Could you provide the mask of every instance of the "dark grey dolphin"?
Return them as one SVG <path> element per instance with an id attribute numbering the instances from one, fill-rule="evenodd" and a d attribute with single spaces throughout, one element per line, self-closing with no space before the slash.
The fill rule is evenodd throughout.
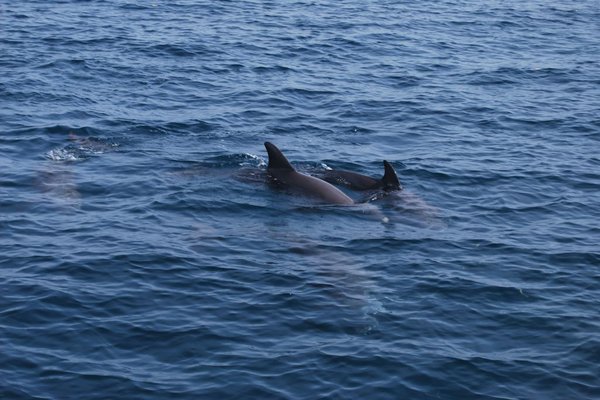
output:
<path id="1" fill-rule="evenodd" d="M 303 194 L 318 198 L 329 203 L 345 205 L 354 204 L 353 200 L 336 187 L 321 179 L 297 172 L 278 148 L 273 144 L 269 142 L 265 142 L 264 144 L 269 156 L 269 162 L 267 170 L 270 176 L 277 181 L 294 190 L 297 190 Z"/>
<path id="2" fill-rule="evenodd" d="M 384 160 L 384 174 L 382 178 L 378 179 L 350 171 L 338 170 L 334 170 L 326 171 L 323 175 L 323 179 L 331 183 L 343 185 L 354 190 L 369 190 L 382 189 L 387 192 L 403 190 L 395 171 L 391 164 Z"/>

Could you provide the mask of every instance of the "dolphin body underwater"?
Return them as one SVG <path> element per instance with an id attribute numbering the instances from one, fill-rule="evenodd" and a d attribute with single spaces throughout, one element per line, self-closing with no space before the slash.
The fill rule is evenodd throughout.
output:
<path id="1" fill-rule="evenodd" d="M 269 142 L 264 143 L 269 157 L 269 161 L 267 169 L 268 174 L 278 182 L 288 187 L 305 195 L 319 199 L 329 203 L 343 205 L 351 205 L 355 202 L 339 189 L 324 180 L 308 175 L 297 172 L 279 149 L 273 144 Z"/>
<path id="2" fill-rule="evenodd" d="M 361 191 L 381 189 L 387 192 L 400 191 L 402 188 L 396 173 L 393 167 L 388 161 L 384 160 L 384 174 L 382 178 L 378 179 L 350 171 L 340 170 L 332 170 L 326 171 L 321 178 L 330 183 L 343 185 L 353 190 Z"/>

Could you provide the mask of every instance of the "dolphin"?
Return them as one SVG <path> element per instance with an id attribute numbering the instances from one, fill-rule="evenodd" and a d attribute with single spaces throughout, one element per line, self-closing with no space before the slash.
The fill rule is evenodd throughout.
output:
<path id="1" fill-rule="evenodd" d="M 384 174 L 382 178 L 378 179 L 350 171 L 338 170 L 332 170 L 326 171 L 323 175 L 323 179 L 328 182 L 343 185 L 353 190 L 358 190 L 362 191 L 369 190 L 382 189 L 387 192 L 398 191 L 403 190 L 395 171 L 391 164 L 388 161 L 384 160 Z"/>
<path id="2" fill-rule="evenodd" d="M 331 184 L 321 179 L 297 172 L 279 149 L 273 144 L 265 141 L 264 145 L 268 153 L 269 159 L 267 170 L 268 174 L 277 181 L 292 189 L 309 196 L 314 197 L 329 203 L 344 205 L 349 205 L 354 204 L 354 201 L 340 190 Z"/>

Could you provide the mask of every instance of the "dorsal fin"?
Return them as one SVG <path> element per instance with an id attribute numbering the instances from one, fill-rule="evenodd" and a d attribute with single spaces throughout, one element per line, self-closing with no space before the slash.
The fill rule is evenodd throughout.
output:
<path id="1" fill-rule="evenodd" d="M 384 175 L 381 180 L 383 185 L 384 190 L 388 191 L 389 190 L 401 190 L 402 188 L 396 173 L 393 167 L 388 161 L 384 160 L 383 162 L 384 166 Z"/>
<path id="2" fill-rule="evenodd" d="M 268 153 L 269 158 L 268 169 L 281 169 L 290 170 L 294 171 L 294 169 L 287 159 L 279 149 L 273 144 L 269 142 L 265 142 L 264 145 Z"/>

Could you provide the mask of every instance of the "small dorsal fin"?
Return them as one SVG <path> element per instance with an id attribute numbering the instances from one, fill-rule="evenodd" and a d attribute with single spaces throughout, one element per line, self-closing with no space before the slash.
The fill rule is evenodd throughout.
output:
<path id="1" fill-rule="evenodd" d="M 384 175 L 381 180 L 383 185 L 384 190 L 388 191 L 389 190 L 401 190 L 402 188 L 396 173 L 393 167 L 388 161 L 384 160 L 383 162 L 384 166 Z"/>
<path id="2" fill-rule="evenodd" d="M 269 142 L 265 142 L 264 145 L 268 153 L 269 158 L 268 169 L 277 169 L 294 170 L 293 166 L 289 162 L 280 150 L 273 144 Z"/>

